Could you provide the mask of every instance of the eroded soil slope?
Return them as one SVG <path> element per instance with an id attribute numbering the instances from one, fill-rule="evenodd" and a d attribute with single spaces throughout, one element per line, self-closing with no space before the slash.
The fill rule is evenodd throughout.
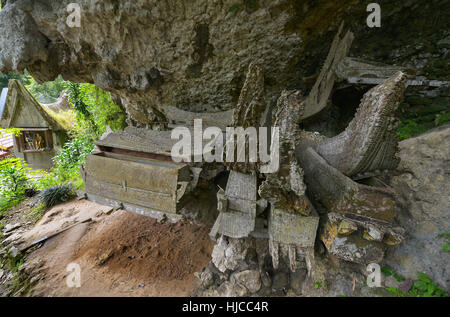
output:
<path id="1" fill-rule="evenodd" d="M 43 276 L 30 295 L 55 296 L 190 296 L 196 286 L 194 272 L 198 272 L 209 262 L 213 245 L 208 235 L 210 228 L 196 225 L 186 220 L 175 224 L 167 223 L 158 223 L 153 219 L 120 210 L 109 215 L 103 214 L 89 222 L 80 224 L 49 240 L 40 248 L 28 257 L 27 262 L 42 265 Z M 68 263 L 77 263 L 81 269 L 81 288 L 67 288 L 66 279 L 69 274 L 66 270 Z"/>

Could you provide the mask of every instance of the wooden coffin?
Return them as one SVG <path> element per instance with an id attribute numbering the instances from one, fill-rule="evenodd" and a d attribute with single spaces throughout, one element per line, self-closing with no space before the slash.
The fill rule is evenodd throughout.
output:
<path id="1" fill-rule="evenodd" d="M 82 169 L 82 173 L 85 184 L 85 192 L 87 199 L 114 207 L 123 209 L 159 219 L 164 218 L 174 221 L 182 219 L 178 212 L 190 198 L 188 194 L 195 186 L 200 170 L 185 163 L 177 163 L 172 161 L 169 150 L 171 143 L 164 140 L 165 144 L 158 142 L 164 139 L 160 132 L 155 131 L 155 139 L 152 138 L 152 132 L 146 132 L 145 136 L 127 132 L 122 131 L 113 133 L 97 143 L 99 151 L 87 156 L 85 165 Z"/>

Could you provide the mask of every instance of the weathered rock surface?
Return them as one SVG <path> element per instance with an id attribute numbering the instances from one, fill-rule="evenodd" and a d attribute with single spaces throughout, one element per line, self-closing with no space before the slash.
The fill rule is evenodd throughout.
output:
<path id="1" fill-rule="evenodd" d="M 282 89 L 306 89 L 309 84 L 301 79 L 317 73 L 324 61 L 332 39 L 343 19 L 356 35 L 351 55 L 392 64 L 414 64 L 420 71 L 445 52 L 439 46 L 446 37 L 446 15 L 449 5 L 448 1 L 436 0 L 423 3 L 419 0 L 401 2 L 386 0 L 380 2 L 383 12 L 383 29 L 368 28 L 365 22 L 367 17 L 366 2 L 359 0 L 334 1 L 330 0 L 275 0 L 236 1 L 232 0 L 197 0 L 188 2 L 175 0 L 99 1 L 82 0 L 77 2 L 81 9 L 81 27 L 69 27 L 66 23 L 69 14 L 67 6 L 72 0 L 7 0 L 0 13 L 0 72 L 28 70 L 38 81 L 49 81 L 61 74 L 64 79 L 79 82 L 91 82 L 112 93 L 116 102 L 125 108 L 132 124 L 146 126 L 165 118 L 161 111 L 169 105 L 186 110 L 201 112 L 233 108 L 236 104 L 251 60 L 262 60 L 265 67 L 265 100 L 273 106 Z M 388 28 L 395 41 L 387 41 L 384 27 Z M 430 47 L 431 54 L 420 54 L 420 47 Z M 425 21 L 434 21 L 432 26 L 424 25 Z"/>
<path id="2" fill-rule="evenodd" d="M 289 286 L 296 294 L 300 294 L 302 289 L 303 284 L 305 280 L 307 274 L 307 270 L 305 269 L 299 269 L 301 270 L 297 270 L 294 272 L 290 272 Z"/>
<path id="3" fill-rule="evenodd" d="M 261 283 L 260 275 L 259 271 L 255 270 L 247 270 L 236 273 L 234 273 L 231 277 L 232 281 L 233 279 L 238 283 L 246 287 L 245 288 L 251 293 L 255 293 L 260 290 L 262 284 Z"/>
<path id="4" fill-rule="evenodd" d="M 403 243 L 387 250 L 385 262 L 400 274 L 415 280 L 419 271 L 428 275 L 442 287 L 449 289 L 450 283 L 450 254 L 441 250 L 446 238 L 438 238 L 439 234 L 450 232 L 450 132 L 450 126 L 448 124 L 420 136 L 402 141 L 399 145 L 401 162 L 398 168 L 398 174 L 392 177 L 390 183 L 397 193 L 400 205 L 397 218 L 400 225 L 406 229 L 406 237 Z"/>
<path id="5" fill-rule="evenodd" d="M 269 74 L 269 80 L 277 82 L 277 86 L 268 87 L 267 94 L 269 98 L 278 92 L 275 87 L 288 86 L 290 79 L 284 75 L 296 61 L 302 46 L 300 36 L 294 32 L 285 32 L 286 26 L 293 18 L 289 13 L 290 1 L 260 1 L 254 7 L 244 2 L 235 7 L 236 1 L 212 1 L 198 0 L 187 3 L 175 0 L 163 1 L 144 0 L 128 2 L 100 1 L 80 1 L 81 13 L 81 27 L 70 27 L 65 23 L 68 17 L 67 6 L 72 1 L 21 0 L 9 1 L 0 14 L 0 29 L 9 31 L 0 35 L 1 47 L 11 47 L 1 52 L 0 67 L 2 71 L 28 69 L 39 81 L 53 80 L 59 73 L 67 80 L 95 83 L 102 88 L 111 91 L 118 97 L 132 119 L 145 125 L 158 118 L 152 111 L 170 105 L 193 111 L 214 111 L 232 108 L 237 100 L 246 71 L 251 60 L 262 58 Z"/>
<path id="6" fill-rule="evenodd" d="M 212 253 L 212 261 L 219 271 L 224 272 L 228 270 L 235 270 L 244 263 L 247 256 L 248 249 L 250 248 L 252 240 L 250 239 L 240 239 L 228 238 L 221 236 L 217 241 Z"/>

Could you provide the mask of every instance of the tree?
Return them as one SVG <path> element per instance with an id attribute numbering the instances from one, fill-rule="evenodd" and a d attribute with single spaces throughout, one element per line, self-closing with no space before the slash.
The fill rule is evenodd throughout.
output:
<path id="1" fill-rule="evenodd" d="M 50 82 L 45 82 L 41 84 L 37 83 L 31 76 L 28 78 L 29 84 L 25 87 L 38 99 L 44 97 L 50 97 L 54 99 L 58 98 L 60 96 L 61 92 L 67 89 L 67 84 L 60 75 L 54 81 Z"/>
<path id="2" fill-rule="evenodd" d="M 1 90 L 8 87 L 9 80 L 12 79 L 16 79 L 21 81 L 24 85 L 28 85 L 29 84 L 29 80 L 26 76 L 18 74 L 12 73 L 5 74 L 1 73 L 0 74 L 0 90 Z"/>

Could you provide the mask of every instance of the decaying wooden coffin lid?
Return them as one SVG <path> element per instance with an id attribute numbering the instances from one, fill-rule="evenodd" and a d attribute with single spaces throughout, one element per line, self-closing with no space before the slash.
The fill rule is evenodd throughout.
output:
<path id="1" fill-rule="evenodd" d="M 199 173 L 201 169 L 193 167 L 185 163 L 177 163 L 172 161 L 171 148 L 178 141 L 170 139 L 170 131 L 157 131 L 132 128 L 128 128 L 123 131 L 118 131 L 111 133 L 96 143 L 99 151 L 88 156 L 83 171 L 86 192 L 88 199 L 112 205 L 121 205 L 122 208 L 142 214 L 158 218 L 166 214 L 176 214 L 189 199 L 187 194 L 195 188 Z"/>
<path id="2" fill-rule="evenodd" d="M 123 131 L 119 130 L 109 134 L 103 139 L 96 142 L 96 144 L 101 151 L 124 153 L 131 155 L 157 159 L 161 160 L 172 161 L 171 154 L 171 150 L 173 146 L 178 140 L 171 140 L 171 131 L 157 131 L 132 127 L 128 127 Z"/>

